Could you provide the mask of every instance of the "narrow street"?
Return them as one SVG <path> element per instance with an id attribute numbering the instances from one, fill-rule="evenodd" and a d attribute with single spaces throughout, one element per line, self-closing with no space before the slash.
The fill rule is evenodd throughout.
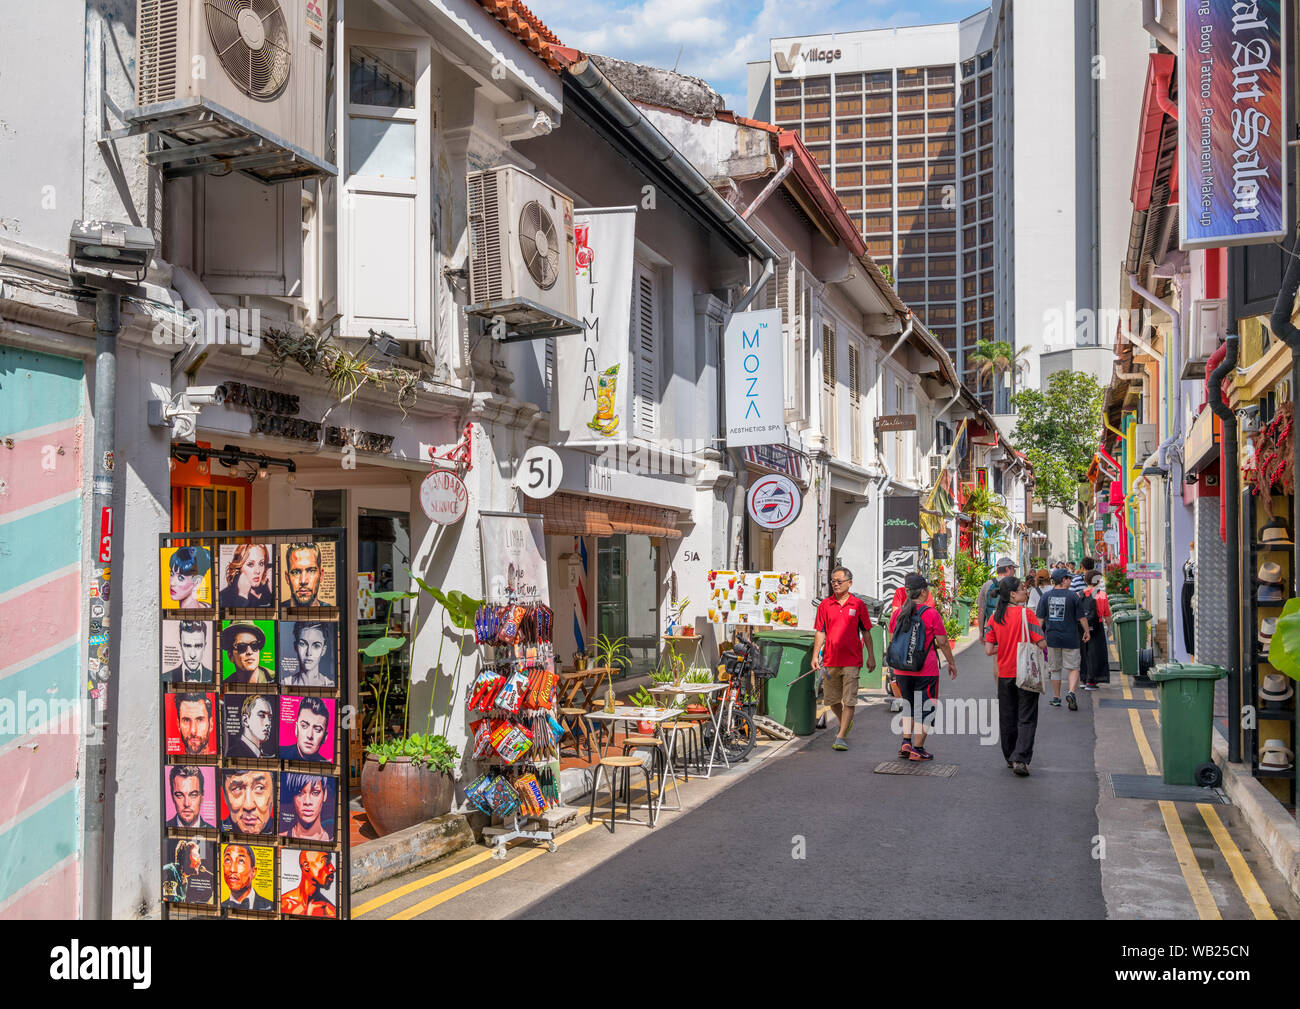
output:
<path id="1" fill-rule="evenodd" d="M 604 825 L 586 823 L 587 806 L 554 855 L 523 844 L 500 863 L 480 847 L 355 896 L 354 915 L 366 918 L 516 917 L 576 919 L 635 915 L 642 918 L 716 917 L 1031 918 L 1052 919 L 1297 917 L 1300 908 L 1232 806 L 1113 798 L 1110 773 L 1143 774 L 1144 753 L 1127 708 L 1096 707 L 1098 699 L 1146 698 L 1119 676 L 1092 696 L 1082 692 L 1077 713 L 1042 702 L 1033 774 L 1020 780 L 1005 767 L 995 735 L 986 747 L 976 732 L 931 737 L 934 764 L 958 764 L 952 777 L 876 774 L 874 767 L 895 757 L 897 744 L 886 703 L 877 699 L 860 706 L 849 752 L 833 752 L 828 731 L 791 743 L 745 772 L 684 785 L 685 813 L 666 813 L 655 830 L 623 826 L 612 837 Z M 959 678 L 942 684 L 940 697 L 994 699 L 992 662 L 974 642 L 959 652 Z M 1159 752 L 1158 726 L 1151 710 L 1138 712 L 1148 759 Z"/>

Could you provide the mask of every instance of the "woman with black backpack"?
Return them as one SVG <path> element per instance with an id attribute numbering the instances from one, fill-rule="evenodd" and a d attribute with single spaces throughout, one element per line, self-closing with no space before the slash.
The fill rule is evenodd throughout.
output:
<path id="1" fill-rule="evenodd" d="M 906 705 L 901 722 L 903 738 L 898 757 L 916 761 L 927 761 L 934 758 L 925 748 L 924 711 L 919 709 L 937 701 L 939 674 L 938 652 L 942 651 L 947 662 L 950 678 L 955 678 L 958 670 L 942 617 L 930 598 L 927 578 L 914 572 L 905 578 L 906 601 L 891 617 L 889 628 L 891 636 L 888 648 L 888 663 L 900 688 L 899 695 Z"/>

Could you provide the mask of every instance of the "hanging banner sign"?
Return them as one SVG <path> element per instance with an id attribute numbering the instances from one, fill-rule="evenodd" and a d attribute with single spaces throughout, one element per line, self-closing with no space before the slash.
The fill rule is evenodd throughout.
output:
<path id="1" fill-rule="evenodd" d="M 436 470 L 428 475 L 421 484 L 420 495 L 422 509 L 430 521 L 443 525 L 451 525 L 460 521 L 467 511 L 468 495 L 464 482 L 455 474 L 450 471 Z"/>
<path id="2" fill-rule="evenodd" d="M 786 443 L 784 411 L 784 378 L 782 352 L 782 328 L 779 308 L 733 314 L 728 322 L 724 336 L 725 372 L 726 440 L 729 447 Z"/>
<path id="3" fill-rule="evenodd" d="M 493 605 L 544 603 L 549 597 L 543 530 L 543 516 L 535 514 L 480 512 L 480 534 L 487 602 Z"/>
<path id="4" fill-rule="evenodd" d="M 1187 249 L 1275 241 L 1287 232 L 1286 142 L 1290 134 L 1284 73 L 1286 62 L 1286 30 L 1282 0 L 1229 3 L 1218 0 L 1179 0 L 1179 84 L 1180 248 Z"/>
<path id="5" fill-rule="evenodd" d="M 784 528 L 793 522 L 800 512 L 802 500 L 800 488 L 787 477 L 775 473 L 759 477 L 750 487 L 747 494 L 747 509 L 751 519 L 763 528 L 772 530 Z"/>
<path id="6" fill-rule="evenodd" d="M 553 445 L 606 445 L 626 443 L 630 421 L 628 389 L 632 380 L 628 350 L 633 344 L 631 322 L 633 267 L 636 207 L 576 210 L 574 221 L 576 245 L 576 304 L 585 329 L 581 334 L 556 337 L 552 386 Z"/>
<path id="7" fill-rule="evenodd" d="M 921 546 L 920 495 L 892 495 L 882 498 L 884 513 L 883 549 L 887 555 L 894 551 L 919 551 Z"/>

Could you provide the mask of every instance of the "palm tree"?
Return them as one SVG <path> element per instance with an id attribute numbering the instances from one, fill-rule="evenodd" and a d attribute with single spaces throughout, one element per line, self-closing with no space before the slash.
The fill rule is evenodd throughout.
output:
<path id="1" fill-rule="evenodd" d="M 1004 524 L 1010 521 L 1009 509 L 985 486 L 974 486 L 968 494 L 962 509 L 971 519 L 973 551 L 978 554 L 984 531 L 984 524 L 986 520 Z"/>
<path id="2" fill-rule="evenodd" d="M 974 350 L 968 352 L 968 361 L 975 366 L 980 377 L 991 376 L 995 378 L 1009 372 L 1012 376 L 1012 392 L 1015 392 L 1016 376 L 1028 367 L 1027 356 L 1029 352 L 1028 346 L 1015 351 L 1007 341 L 986 341 L 980 340 Z"/>

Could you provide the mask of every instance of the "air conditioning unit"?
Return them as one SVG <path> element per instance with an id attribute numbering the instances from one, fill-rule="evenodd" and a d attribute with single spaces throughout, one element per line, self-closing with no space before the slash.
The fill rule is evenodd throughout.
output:
<path id="1" fill-rule="evenodd" d="M 1204 299 L 1193 301 L 1189 323 L 1184 329 L 1183 379 L 1204 379 L 1205 366 L 1226 332 L 1227 322 L 1227 308 L 1225 299 Z"/>
<path id="2" fill-rule="evenodd" d="M 467 174 L 467 200 L 470 236 L 470 304 L 466 312 L 488 318 L 499 316 L 522 335 L 517 338 L 582 331 L 576 317 L 574 213 L 572 199 L 512 165 Z"/>
<path id="3" fill-rule="evenodd" d="M 926 466 L 927 482 L 929 486 L 935 485 L 939 480 L 942 475 L 945 456 L 937 454 L 932 454 L 926 458 Z"/>
<path id="4" fill-rule="evenodd" d="M 173 176 L 237 169 L 267 183 L 336 173 L 325 157 L 326 30 L 324 0 L 137 0 L 137 57 L 136 106 L 123 116 L 139 132 L 159 133 L 162 139 L 148 159 Z"/>

